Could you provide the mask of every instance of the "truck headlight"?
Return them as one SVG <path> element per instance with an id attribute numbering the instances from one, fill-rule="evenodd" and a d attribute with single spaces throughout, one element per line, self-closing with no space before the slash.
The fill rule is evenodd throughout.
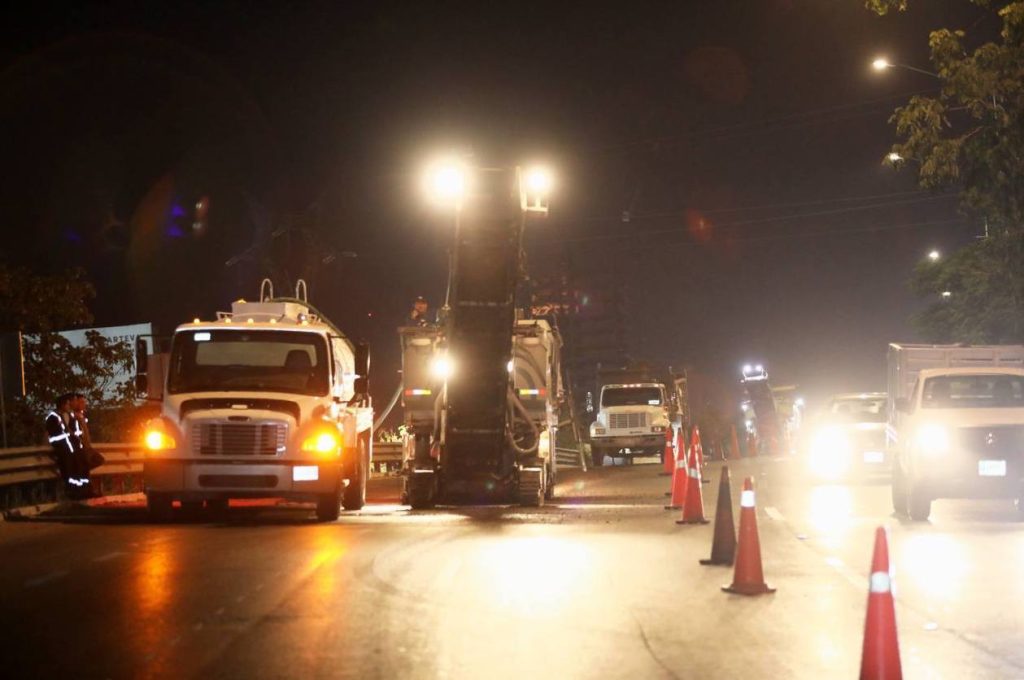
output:
<path id="1" fill-rule="evenodd" d="M 845 475 L 850 465 L 851 447 L 849 438 L 842 428 L 830 426 L 821 429 L 816 433 L 811 443 L 808 462 L 811 471 L 815 476 L 826 479 L 835 479 Z"/>
<path id="2" fill-rule="evenodd" d="M 950 438 L 948 429 L 944 426 L 936 423 L 928 423 L 920 426 L 916 433 L 916 440 L 917 448 L 923 453 L 930 455 L 941 455 L 947 453 L 950 449 Z"/>
<path id="3" fill-rule="evenodd" d="M 301 451 L 309 453 L 315 453 L 323 457 L 325 457 L 331 454 L 339 455 L 343 444 L 343 440 L 340 434 L 335 431 L 325 430 L 320 430 L 306 437 L 303 441 L 301 447 Z"/>
<path id="4" fill-rule="evenodd" d="M 175 439 L 159 427 L 150 426 L 145 433 L 144 440 L 146 448 L 151 452 L 164 451 L 177 448 Z"/>

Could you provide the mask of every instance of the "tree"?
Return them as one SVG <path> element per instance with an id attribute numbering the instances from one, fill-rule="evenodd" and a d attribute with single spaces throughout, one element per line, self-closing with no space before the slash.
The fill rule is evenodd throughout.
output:
<path id="1" fill-rule="evenodd" d="M 22 332 L 26 394 L 7 406 L 8 443 L 25 444 L 37 443 L 42 437 L 42 414 L 52 407 L 58 395 L 73 392 L 85 394 L 94 411 L 102 411 L 121 422 L 123 414 L 134 411 L 135 394 L 133 381 L 117 381 L 117 376 L 131 370 L 134 350 L 128 343 L 113 342 L 94 331 L 86 333 L 86 346 L 76 347 L 55 330 L 92 323 L 93 318 L 86 303 L 94 294 L 94 289 L 80 271 L 48 276 L 36 275 L 24 269 L 11 269 L 0 265 L 0 329 Z"/>
<path id="2" fill-rule="evenodd" d="M 1024 342 L 1024 269 L 1020 255 L 1024 249 L 1024 108 L 1024 1 L 1000 2 L 989 0 L 971 0 L 974 4 L 996 14 L 1002 24 L 998 40 L 968 49 L 968 36 L 963 30 L 941 29 L 930 33 L 931 62 L 941 84 L 936 96 L 916 96 L 896 110 L 892 118 L 899 141 L 892 147 L 898 166 L 915 168 L 922 188 L 959 190 L 961 211 L 984 222 L 992 237 L 975 243 L 939 263 L 920 265 L 914 273 L 911 287 L 922 296 L 949 295 L 935 302 L 914 320 L 918 328 L 930 338 L 966 342 Z M 880 14 L 907 9 L 908 0 L 867 0 L 866 7 Z"/>

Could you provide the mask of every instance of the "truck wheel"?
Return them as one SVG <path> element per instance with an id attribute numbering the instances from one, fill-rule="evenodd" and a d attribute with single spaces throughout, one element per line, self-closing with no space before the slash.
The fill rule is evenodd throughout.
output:
<path id="1" fill-rule="evenodd" d="M 927 521 L 930 515 L 932 499 L 927 493 L 927 491 L 918 484 L 911 482 L 907 484 L 907 511 L 911 519 L 918 521 Z"/>
<path id="2" fill-rule="evenodd" d="M 907 496 L 906 483 L 899 461 L 894 459 L 891 484 L 891 493 L 893 508 L 896 514 L 904 517 L 907 513 Z"/>
<path id="3" fill-rule="evenodd" d="M 369 465 L 369 448 L 367 444 L 368 435 L 360 435 L 358 439 L 357 460 L 349 478 L 349 483 L 343 492 L 342 505 L 347 510 L 359 510 L 363 508 L 366 502 L 366 494 Z"/>
<path id="4" fill-rule="evenodd" d="M 422 473 L 424 474 L 416 474 L 406 479 L 405 492 L 408 504 L 415 510 L 421 510 L 432 509 L 435 505 L 435 475 Z"/>
<path id="5" fill-rule="evenodd" d="M 162 493 L 151 492 L 147 494 L 147 508 L 150 519 L 156 522 L 166 522 L 170 521 L 172 513 L 172 496 Z"/>
<path id="6" fill-rule="evenodd" d="M 318 521 L 325 522 L 336 521 L 340 515 L 340 501 L 338 492 L 323 494 L 318 497 L 317 501 L 316 516 Z"/>
<path id="7" fill-rule="evenodd" d="M 605 451 L 601 448 L 593 446 L 592 445 L 591 450 L 592 467 L 601 467 L 603 464 L 603 460 L 605 455 Z"/>

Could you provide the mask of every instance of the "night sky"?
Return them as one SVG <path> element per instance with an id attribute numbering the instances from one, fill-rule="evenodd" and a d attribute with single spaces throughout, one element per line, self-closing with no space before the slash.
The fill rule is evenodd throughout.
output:
<path id="1" fill-rule="evenodd" d="M 93 307 L 100 325 L 151 320 L 165 330 L 195 316 L 208 317 L 239 296 L 255 297 L 261 264 L 244 256 L 285 224 L 294 229 L 272 242 L 286 262 L 303 224 L 315 235 L 305 251 L 336 256 L 312 272 L 311 297 L 343 330 L 374 343 L 378 398 L 394 388 L 397 360 L 396 326 L 417 293 L 441 301 L 450 225 L 416 193 L 420 167 L 432 152 L 469 148 L 482 164 L 513 164 L 542 158 L 557 167 L 559 180 L 549 220 L 531 226 L 527 248 L 533 273 L 541 273 L 566 252 L 628 292 L 633 355 L 687 366 L 730 383 L 747 360 L 764 361 L 777 384 L 796 383 L 812 398 L 829 392 L 884 388 L 885 343 L 915 339 L 907 319 L 920 304 L 906 288 L 912 267 L 933 247 L 947 251 L 974 238 L 981 228 L 958 214 L 954 197 L 918 192 L 911 169 L 898 172 L 881 164 L 895 133 L 886 119 L 909 95 L 935 88 L 934 79 L 907 71 L 871 72 L 874 55 L 927 68 L 927 32 L 941 26 L 994 30 L 968 2 L 916 2 L 906 15 L 877 18 L 858 0 L 717 0 L 662 3 L 197 3 L 81 2 L 72 6 L 38 3 L 4 11 L 0 49 L 1 259 L 42 272 L 84 265 L 100 290 Z M 196 201 L 208 200 L 208 212 L 199 229 L 192 227 Z"/>

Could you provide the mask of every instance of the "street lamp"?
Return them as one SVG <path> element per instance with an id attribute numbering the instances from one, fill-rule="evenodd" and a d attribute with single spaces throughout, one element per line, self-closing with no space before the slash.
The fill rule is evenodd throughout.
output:
<path id="1" fill-rule="evenodd" d="M 895 152 L 889 152 L 886 156 L 887 161 L 892 164 L 896 164 L 904 160 L 904 159 L 899 153 Z"/>
<path id="2" fill-rule="evenodd" d="M 928 254 L 928 259 L 932 262 L 938 262 L 941 258 L 941 254 L 938 250 L 932 249 Z"/>
<path id="3" fill-rule="evenodd" d="M 905 64 L 892 62 L 884 57 L 877 57 L 870 63 L 873 70 L 880 72 L 895 68 L 899 68 L 908 70 L 935 78 L 940 78 L 939 74 L 929 71 Z"/>

